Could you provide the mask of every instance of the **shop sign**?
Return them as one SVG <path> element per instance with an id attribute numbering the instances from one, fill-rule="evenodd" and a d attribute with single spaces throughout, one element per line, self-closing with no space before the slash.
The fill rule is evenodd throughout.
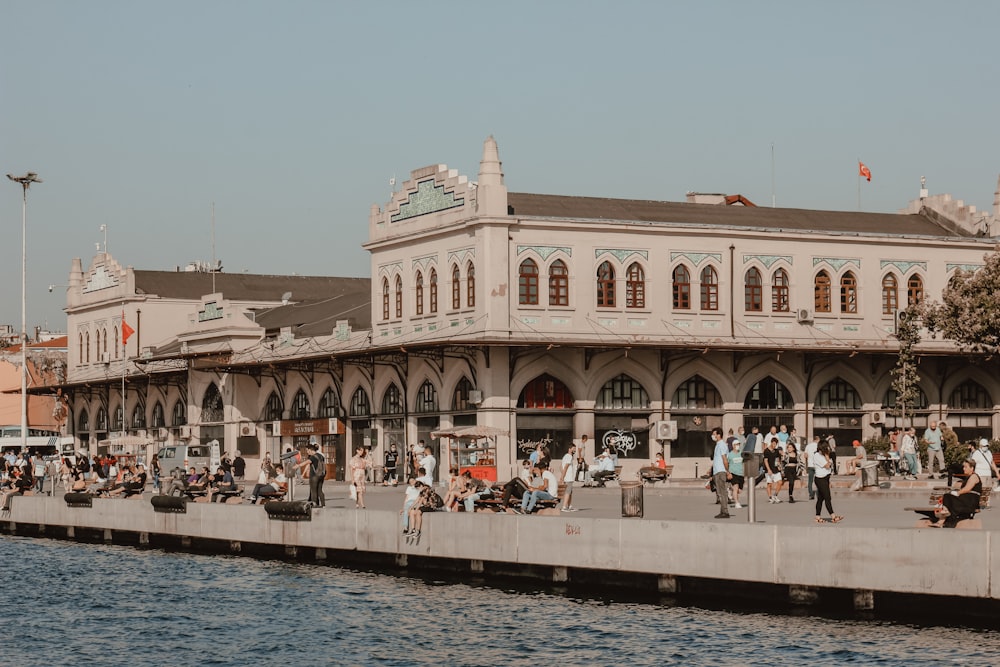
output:
<path id="1" fill-rule="evenodd" d="M 280 420 L 280 425 L 279 432 L 281 436 L 301 436 L 316 435 L 343 434 L 345 431 L 344 423 L 339 419 L 332 418 L 328 419 L 304 420 Z"/>

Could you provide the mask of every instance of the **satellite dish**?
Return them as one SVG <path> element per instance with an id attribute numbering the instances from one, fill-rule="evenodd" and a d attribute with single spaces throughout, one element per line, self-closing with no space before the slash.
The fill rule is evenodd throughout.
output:
<path id="1" fill-rule="evenodd" d="M 281 298 L 282 304 L 283 305 L 287 305 L 293 293 L 289 291 L 284 293 Z"/>

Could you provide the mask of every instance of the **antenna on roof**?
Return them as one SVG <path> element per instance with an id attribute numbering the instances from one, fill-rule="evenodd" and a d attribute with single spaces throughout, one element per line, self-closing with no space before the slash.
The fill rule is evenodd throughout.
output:
<path id="1" fill-rule="evenodd" d="M 216 293 L 216 281 L 215 277 L 217 265 L 216 260 L 215 237 L 215 205 L 212 201 L 211 208 L 211 235 L 212 257 L 211 273 L 212 275 L 212 294 Z"/>
<path id="2" fill-rule="evenodd" d="M 391 200 L 394 194 L 394 187 L 396 183 L 396 179 L 394 174 L 390 177 L 389 181 L 390 189 L 390 194 L 389 198 L 391 202 Z"/>
<path id="3" fill-rule="evenodd" d="M 292 295 L 292 291 L 289 291 L 282 294 L 281 299 L 282 305 L 287 305 Z"/>
<path id="4" fill-rule="evenodd" d="M 775 185 L 775 160 L 774 141 L 771 144 L 771 184 L 772 204 L 772 208 L 776 208 Z"/>

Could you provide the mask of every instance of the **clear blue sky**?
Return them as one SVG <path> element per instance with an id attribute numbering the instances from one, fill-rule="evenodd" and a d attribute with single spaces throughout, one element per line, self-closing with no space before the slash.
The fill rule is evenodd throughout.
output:
<path id="1" fill-rule="evenodd" d="M 1000 171 L 1000 55 L 996 48 L 999 2 L 709 2 L 567 1 L 441 2 L 71 1 L 3 2 L 0 16 L 0 173 L 35 171 L 46 181 L 28 193 L 28 324 L 65 328 L 63 289 L 48 293 L 48 283 L 65 284 L 73 256 L 89 264 L 107 223 L 109 251 L 121 262 L 143 269 L 166 269 L 211 257 L 211 204 L 216 206 L 216 252 L 228 272 L 368 276 L 369 256 L 359 246 L 366 238 L 369 206 L 387 201 L 391 175 L 401 183 L 414 168 L 442 162 L 475 179 L 484 138 L 495 135 L 511 191 L 683 201 L 686 190 L 743 194 L 763 206 L 771 201 L 771 148 L 774 144 L 778 206 L 846 210 L 857 208 L 857 158 L 872 168 L 873 182 L 862 184 L 862 207 L 893 212 L 915 197 L 923 174 L 932 193 L 946 192 L 988 210 Z M 3 179 L 0 206 L 5 241 L 0 259 L 0 323 L 20 324 L 20 188 Z"/>

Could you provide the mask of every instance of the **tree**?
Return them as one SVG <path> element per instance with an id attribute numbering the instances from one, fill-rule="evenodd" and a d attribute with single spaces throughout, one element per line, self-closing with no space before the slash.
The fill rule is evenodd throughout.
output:
<path id="1" fill-rule="evenodd" d="M 1000 252 L 984 256 L 985 265 L 974 272 L 958 270 L 942 293 L 942 303 L 929 302 L 922 308 L 924 324 L 933 336 L 939 334 L 944 338 L 955 341 L 963 351 L 990 354 L 1000 353 Z"/>
<path id="2" fill-rule="evenodd" d="M 905 427 L 905 415 L 913 413 L 914 406 L 919 395 L 919 384 L 920 378 L 916 371 L 917 361 L 913 349 L 920 339 L 920 326 L 918 322 L 918 306 L 911 305 L 897 315 L 895 336 L 899 343 L 899 351 L 896 365 L 891 372 L 893 377 L 892 388 L 896 393 L 896 408 L 904 418 Z"/>

